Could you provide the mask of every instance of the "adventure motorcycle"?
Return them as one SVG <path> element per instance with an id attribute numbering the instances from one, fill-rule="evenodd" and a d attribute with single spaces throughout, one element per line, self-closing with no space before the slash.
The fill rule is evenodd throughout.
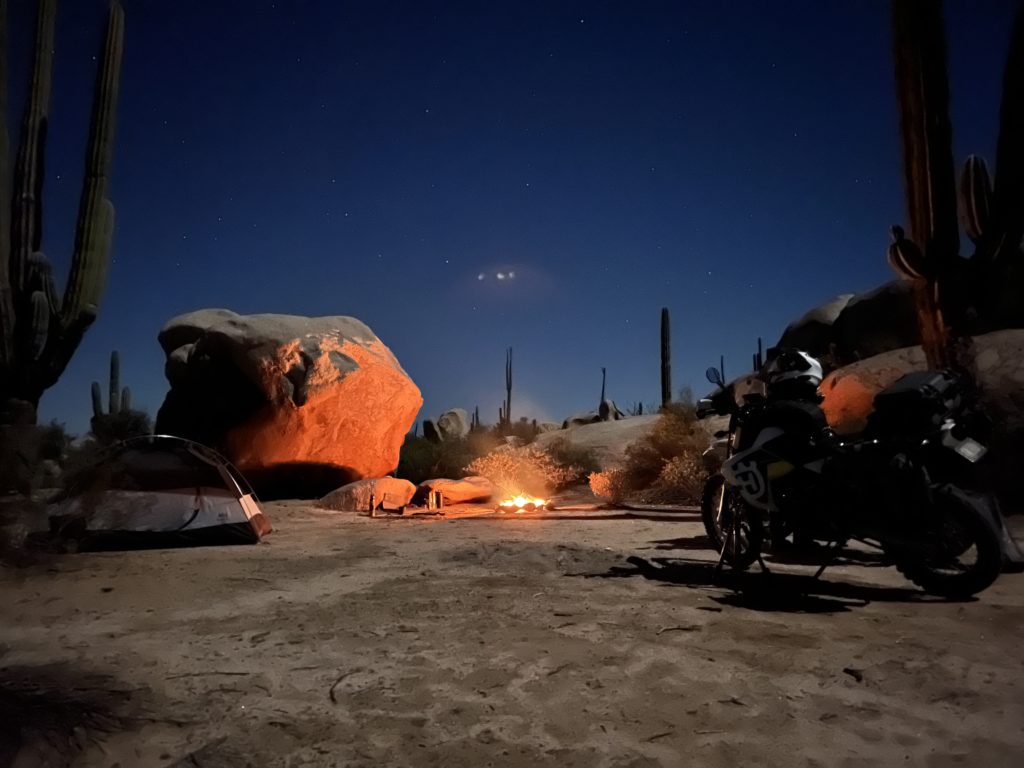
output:
<path id="1" fill-rule="evenodd" d="M 964 406 L 965 384 L 952 373 L 931 371 L 909 374 L 876 396 L 867 428 L 861 435 L 838 438 L 828 427 L 815 390 L 822 380 L 820 366 L 813 358 L 793 350 L 776 350 L 760 373 L 766 387 L 764 396 L 731 397 L 718 372 L 709 368 L 708 379 L 720 389 L 698 405 L 698 415 L 729 414 L 730 427 L 721 474 L 705 488 L 705 525 L 722 562 L 742 571 L 761 559 L 766 528 L 773 543 L 787 537 L 828 544 L 827 554 L 835 555 L 850 541 L 858 541 L 880 548 L 906 577 L 929 593 L 949 597 L 967 597 L 985 589 L 999 576 L 1008 539 L 992 497 L 957 482 L 987 451 L 970 433 L 975 425 Z"/>

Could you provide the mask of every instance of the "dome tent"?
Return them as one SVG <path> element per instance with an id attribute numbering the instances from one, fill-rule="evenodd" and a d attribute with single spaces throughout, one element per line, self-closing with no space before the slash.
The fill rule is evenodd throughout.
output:
<path id="1" fill-rule="evenodd" d="M 150 435 L 125 440 L 108 448 L 91 465 L 76 474 L 61 493 L 49 503 L 50 533 L 77 540 L 79 551 L 158 548 L 257 543 L 271 529 L 248 482 L 221 454 L 198 443 L 174 436 Z"/>

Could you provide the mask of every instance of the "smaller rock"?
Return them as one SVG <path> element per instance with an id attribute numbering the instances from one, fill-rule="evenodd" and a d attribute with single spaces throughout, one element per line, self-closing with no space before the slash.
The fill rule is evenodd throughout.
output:
<path id="1" fill-rule="evenodd" d="M 425 419 L 423 422 L 423 437 L 432 442 L 441 442 L 442 436 L 435 421 L 431 419 Z"/>
<path id="2" fill-rule="evenodd" d="M 416 486 L 407 480 L 389 477 L 358 480 L 338 488 L 318 500 L 318 506 L 329 509 L 341 511 L 370 511 L 372 495 L 375 506 L 387 509 L 396 509 L 408 505 L 416 491 Z"/>
<path id="3" fill-rule="evenodd" d="M 470 418 L 468 412 L 461 408 L 454 408 L 445 412 L 438 418 L 436 426 L 442 440 L 460 439 L 465 437 L 469 434 L 470 428 Z"/>
<path id="4" fill-rule="evenodd" d="M 495 492 L 495 488 L 489 479 L 479 476 L 471 476 L 458 480 L 441 478 L 424 481 L 419 487 L 419 493 L 424 496 L 431 491 L 441 491 L 444 504 L 454 504 L 476 502 L 485 502 L 491 499 Z"/>

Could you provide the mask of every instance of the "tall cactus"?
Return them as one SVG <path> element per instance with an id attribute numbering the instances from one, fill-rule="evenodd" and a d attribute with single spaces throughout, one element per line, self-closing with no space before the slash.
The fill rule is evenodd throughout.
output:
<path id="1" fill-rule="evenodd" d="M 1001 308 L 1020 313 L 1024 284 L 1021 263 L 1021 238 L 1024 233 L 1024 9 L 1017 12 L 1004 76 L 995 187 L 982 159 L 969 156 L 957 187 L 952 148 L 946 55 L 941 3 L 916 0 L 893 0 L 894 49 L 902 131 L 910 237 L 899 226 L 892 228 L 893 242 L 889 249 L 889 262 L 901 276 L 914 281 L 922 343 L 930 367 L 951 367 L 971 372 L 970 333 L 975 328 L 997 323 Z M 960 257 L 957 217 L 958 191 L 960 221 L 976 249 L 970 262 Z"/>
<path id="2" fill-rule="evenodd" d="M 506 365 L 505 370 L 506 392 L 506 398 L 501 413 L 501 418 L 506 427 L 512 424 L 511 415 L 512 373 L 512 347 L 506 349 Z"/>
<path id="3" fill-rule="evenodd" d="M 922 343 L 930 368 L 944 368 L 952 364 L 952 351 L 943 310 L 946 282 L 959 255 L 955 179 L 952 155 L 952 130 L 949 118 L 949 90 L 941 3 L 915 0 L 893 0 L 893 45 L 904 157 L 904 169 L 910 239 L 899 226 L 892 228 L 893 242 L 889 249 L 889 263 L 903 276 L 914 281 Z"/>
<path id="4" fill-rule="evenodd" d="M 0 84 L 0 423 L 34 418 L 41 393 L 56 383 L 97 314 L 103 291 L 113 229 L 113 206 L 106 196 L 113 150 L 113 137 L 123 45 L 124 17 L 118 0 L 111 1 L 94 94 L 84 175 L 69 278 L 62 298 L 57 294 L 50 262 L 41 251 L 43 170 L 52 76 L 57 0 L 38 0 L 36 33 L 30 83 L 13 174 L 9 170 L 10 147 L 6 130 L 7 94 L 6 83 Z M 6 77 L 6 1 L 0 0 L 0 62 Z"/>
<path id="5" fill-rule="evenodd" d="M 671 371 L 670 348 L 670 322 L 669 311 L 666 307 L 661 309 L 660 349 L 661 365 L 661 387 L 662 407 L 667 406 L 671 401 Z"/>

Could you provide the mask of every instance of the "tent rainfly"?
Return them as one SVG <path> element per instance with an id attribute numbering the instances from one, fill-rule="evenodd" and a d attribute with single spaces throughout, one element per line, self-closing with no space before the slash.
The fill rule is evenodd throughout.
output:
<path id="1" fill-rule="evenodd" d="M 125 440 L 105 450 L 98 460 L 78 474 L 49 506 L 51 533 L 78 540 L 78 551 L 141 549 L 256 543 L 272 529 L 247 481 L 223 456 L 203 445 L 174 436 L 152 435 Z"/>

